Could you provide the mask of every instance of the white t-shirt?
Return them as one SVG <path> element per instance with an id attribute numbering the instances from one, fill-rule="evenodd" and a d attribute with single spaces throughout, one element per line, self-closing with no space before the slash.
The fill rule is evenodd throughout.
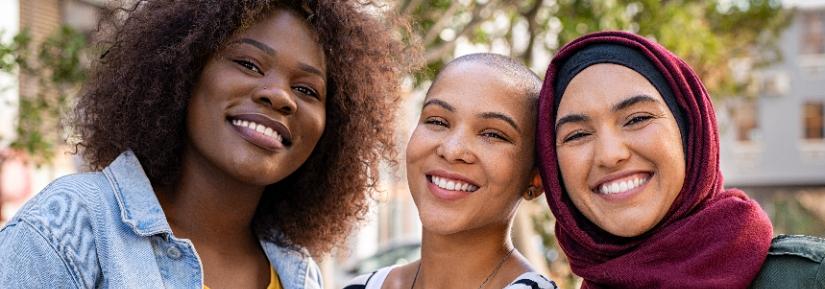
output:
<path id="1" fill-rule="evenodd" d="M 350 281 L 343 289 L 381 289 L 390 271 L 397 267 L 397 265 L 385 267 L 370 273 L 359 276 Z M 519 276 L 505 287 L 502 289 L 558 289 L 555 283 L 537 272 L 526 272 Z"/>

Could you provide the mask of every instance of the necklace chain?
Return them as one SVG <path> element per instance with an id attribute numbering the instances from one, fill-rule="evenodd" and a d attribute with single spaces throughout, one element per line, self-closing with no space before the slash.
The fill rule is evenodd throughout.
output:
<path id="1" fill-rule="evenodd" d="M 504 263 L 512 253 L 516 249 L 513 246 L 508 252 L 498 263 L 494 269 L 484 280 L 478 288 L 479 289 L 483 288 L 497 273 Z M 414 289 L 415 285 L 421 269 L 421 262 L 420 260 L 410 289 Z"/>

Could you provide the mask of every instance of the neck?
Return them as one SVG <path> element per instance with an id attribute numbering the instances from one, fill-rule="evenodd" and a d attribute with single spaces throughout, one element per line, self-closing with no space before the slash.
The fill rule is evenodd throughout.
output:
<path id="1" fill-rule="evenodd" d="M 444 235 L 429 231 L 424 229 L 422 241 L 422 255 L 419 275 L 416 282 L 415 288 L 477 288 L 493 273 L 505 258 L 513 247 L 509 234 L 511 223 L 491 225 L 484 228 Z"/>
<path id="2" fill-rule="evenodd" d="M 257 246 L 257 239 L 252 230 L 252 221 L 259 201 L 265 188 L 261 186 L 252 186 L 240 182 L 219 171 L 209 164 L 204 159 L 188 154 L 184 156 L 179 181 L 172 187 L 158 189 L 158 197 L 171 228 L 176 236 L 190 239 L 199 246 L 213 246 L 228 248 L 241 242 Z"/>

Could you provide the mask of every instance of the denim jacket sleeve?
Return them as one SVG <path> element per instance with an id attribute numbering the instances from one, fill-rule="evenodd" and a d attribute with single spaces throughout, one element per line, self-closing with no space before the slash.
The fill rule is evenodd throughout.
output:
<path id="1" fill-rule="evenodd" d="M 0 265 L 0 288 L 81 288 L 75 277 L 71 273 L 64 259 L 60 256 L 52 245 L 31 225 L 21 220 L 11 222 L 0 231 Z"/>
<path id="2" fill-rule="evenodd" d="M 773 239 L 767 258 L 759 274 L 750 288 L 825 288 L 825 239 L 815 237 L 796 235 L 780 235 Z"/>
<path id="3" fill-rule="evenodd" d="M 91 215 L 97 203 L 87 201 L 95 195 L 97 184 L 85 176 L 70 176 L 61 178 L 53 182 L 28 202 L 0 231 L 0 284 L 0 288 L 91 288 L 98 281 L 100 269 L 97 261 Z"/>

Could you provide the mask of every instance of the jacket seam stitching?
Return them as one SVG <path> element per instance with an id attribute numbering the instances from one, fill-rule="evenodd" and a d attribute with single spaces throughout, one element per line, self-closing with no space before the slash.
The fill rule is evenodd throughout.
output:
<path id="1" fill-rule="evenodd" d="M 80 286 L 79 281 L 80 277 L 76 276 L 76 272 L 65 258 L 55 246 L 49 239 L 44 236 L 44 233 L 39 230 L 32 224 L 27 220 L 21 218 L 20 222 L 27 225 L 30 229 L 34 231 L 41 238 L 42 238 L 45 243 L 48 244 L 52 251 L 61 261 L 68 272 L 72 280 L 75 284 L 75 288 L 83 288 L 83 286 Z"/>

